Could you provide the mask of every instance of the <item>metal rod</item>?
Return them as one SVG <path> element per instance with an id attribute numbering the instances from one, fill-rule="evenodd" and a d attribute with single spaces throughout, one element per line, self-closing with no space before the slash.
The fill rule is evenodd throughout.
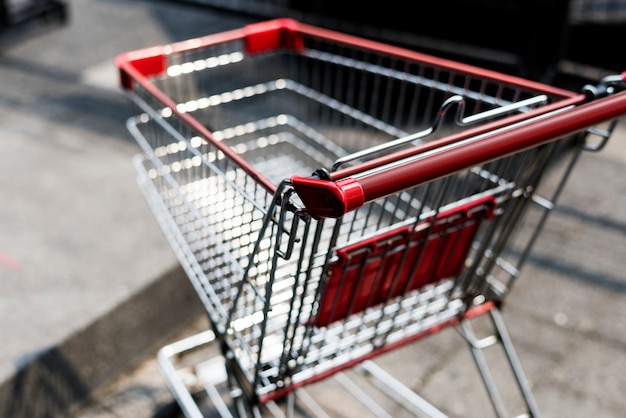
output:
<path id="1" fill-rule="evenodd" d="M 368 202 L 401 190 L 437 179 L 468 168 L 532 148 L 587 128 L 593 125 L 617 118 L 626 112 L 626 91 L 612 96 L 543 118 L 498 132 L 482 136 L 478 139 L 463 141 L 395 166 L 358 178 L 359 183 L 363 190 L 364 200 Z"/>
<path id="2" fill-rule="evenodd" d="M 415 408 L 433 418 L 446 418 L 447 416 L 434 406 L 381 368 L 372 361 L 365 361 L 359 367 L 377 379 L 377 386 L 393 399 L 406 406 L 405 402 L 408 402 L 410 407 Z"/>
<path id="3" fill-rule="evenodd" d="M 477 340 L 477 339 L 468 319 L 461 321 L 461 328 L 463 336 L 465 337 L 476 365 L 478 369 L 494 409 L 498 417 L 503 418 L 507 416 L 506 409 L 489 368 L 487 361 L 482 351 L 484 349 L 479 346 L 472 343 Z"/>
<path id="4" fill-rule="evenodd" d="M 370 397 L 357 385 L 349 379 L 346 375 L 342 373 L 338 373 L 334 378 L 349 392 L 365 406 L 375 415 L 380 418 L 393 418 L 387 412 Z"/>
<path id="5" fill-rule="evenodd" d="M 523 396 L 529 412 L 533 418 L 540 418 L 539 410 L 525 375 L 511 339 L 502 317 L 498 309 L 494 309 L 489 312 L 504 349 Z"/>

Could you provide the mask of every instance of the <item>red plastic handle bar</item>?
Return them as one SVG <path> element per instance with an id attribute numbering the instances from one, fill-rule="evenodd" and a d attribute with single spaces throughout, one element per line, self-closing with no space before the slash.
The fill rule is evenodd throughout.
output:
<path id="1" fill-rule="evenodd" d="M 477 140 L 467 140 L 408 159 L 405 163 L 382 167 L 374 173 L 340 179 L 336 181 L 293 176 L 290 181 L 310 214 L 315 218 L 328 217 L 338 217 L 369 202 L 412 187 L 432 181 L 463 170 L 517 153 L 583 130 L 594 125 L 615 119 L 626 113 L 626 91 L 612 96 L 590 102 L 548 117 L 485 136 Z"/>

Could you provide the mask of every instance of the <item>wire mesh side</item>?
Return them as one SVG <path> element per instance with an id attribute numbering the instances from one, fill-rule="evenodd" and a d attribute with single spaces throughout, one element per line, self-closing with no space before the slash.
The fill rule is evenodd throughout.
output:
<path id="1" fill-rule="evenodd" d="M 272 197 L 267 190 L 260 186 L 241 169 L 197 136 L 182 136 L 169 125 L 159 125 L 155 122 L 146 120 L 142 123 L 130 123 L 129 127 L 146 152 L 146 157 L 137 161 L 137 167 L 152 199 L 157 201 L 161 210 L 157 218 L 170 223 L 178 238 L 173 244 L 190 265 L 196 288 L 203 297 L 212 321 L 221 331 L 227 321 L 230 301 L 233 296 L 233 289 L 243 277 L 243 269 L 254 246 L 255 236 L 265 215 L 265 202 Z M 150 145 L 145 141 L 146 136 L 150 138 Z"/>
<path id="2" fill-rule="evenodd" d="M 241 131 L 251 124 L 273 123 L 283 115 L 326 138 L 339 158 L 365 148 L 419 132 L 429 131 L 426 140 L 440 137 L 473 124 L 477 125 L 542 106 L 561 97 L 496 78 L 491 78 L 439 65 L 340 43 L 332 40 L 304 37 L 303 51 L 280 50 L 253 54 L 246 53 L 244 41 L 232 41 L 167 55 L 168 67 L 164 74 L 151 80 L 165 95 L 173 100 L 178 111 L 189 114 L 211 131 Z M 432 129 L 434 121 L 441 117 L 441 105 L 452 97 L 458 97 L 460 101 L 445 114 L 438 130 Z M 155 110 L 164 106 L 138 86 L 134 91 Z M 489 113 L 532 98 L 539 99 L 524 106 L 513 107 L 500 113 Z M 414 140 L 403 145 L 415 145 Z"/>
<path id="3" fill-rule="evenodd" d="M 525 247 L 511 251 L 512 225 L 517 225 L 526 207 L 536 201 L 534 193 L 559 146 L 551 145 L 530 150 L 377 200 L 337 220 L 318 221 L 310 218 L 287 182 L 281 181 L 295 174 L 307 175 L 319 167 L 331 168 L 341 157 L 409 136 L 399 147 L 414 146 L 416 141 L 428 140 L 524 112 L 562 98 L 548 92 L 430 62 L 424 62 L 329 40 L 305 37 L 303 50 L 247 54 L 243 41 L 228 42 L 169 54 L 166 71 L 150 80 L 168 100 L 138 82 L 130 95 L 145 113 L 128 125 L 145 152 L 137 167 L 150 200 L 203 303 L 232 362 L 230 366 L 251 398 L 266 401 L 307 382 L 314 381 L 457 320 L 474 307 L 505 299 L 526 253 Z M 494 214 L 484 218 L 459 258 L 461 268 L 437 276 L 424 286 L 392 292 L 359 310 L 350 309 L 338 320 L 319 321 L 319 311 L 329 273 L 341 249 L 402 228 L 410 232 L 426 228 L 440 215 L 488 197 L 495 202 Z M 453 97 L 460 100 L 445 113 L 441 105 Z M 414 244 L 411 240 L 392 248 L 395 254 Z M 423 250 L 416 249 L 416 259 L 421 259 Z M 435 246 L 442 260 L 448 257 Z M 425 136 L 411 137 L 414 133 L 427 132 Z M 427 230 L 424 240 L 435 236 Z M 383 251 L 382 261 L 392 253 Z"/>

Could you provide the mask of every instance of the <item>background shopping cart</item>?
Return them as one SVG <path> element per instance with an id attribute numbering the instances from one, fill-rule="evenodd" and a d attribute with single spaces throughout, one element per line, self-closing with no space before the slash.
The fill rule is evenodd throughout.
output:
<path id="1" fill-rule="evenodd" d="M 585 134 L 565 141 L 548 141 L 615 118 L 624 111 L 622 96 L 584 105 L 595 88 L 582 95 L 282 20 L 159 49 L 129 53 L 119 60 L 124 86 L 144 113 L 128 123 L 145 153 L 137 162 L 147 196 L 206 307 L 235 386 L 243 391 L 247 404 L 268 403 L 293 390 L 459 321 L 469 342 L 475 341 L 465 319 L 489 312 L 520 383 L 529 411 L 536 409 L 497 313 L 535 240 L 536 233 L 513 240 L 513 229 L 523 217 L 540 228 L 561 188 L 560 182 L 545 198 L 536 193 L 545 170 L 564 167 L 563 181 L 584 144 Z M 366 290 L 340 291 L 345 282 L 370 281 Z M 474 350 L 488 388 L 495 389 L 482 364 L 482 357 Z M 604 142 L 613 127 L 593 132 Z M 504 408 L 493 390 L 493 404 L 499 413 Z M 427 253 L 430 263 L 407 263 L 407 258 L 420 260 Z"/>

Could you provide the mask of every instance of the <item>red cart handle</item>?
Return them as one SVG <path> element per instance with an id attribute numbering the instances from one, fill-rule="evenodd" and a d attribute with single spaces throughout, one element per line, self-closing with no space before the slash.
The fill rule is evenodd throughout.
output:
<path id="1" fill-rule="evenodd" d="M 324 218 L 337 218 L 352 210 L 359 208 L 365 203 L 364 200 L 365 193 L 358 181 L 350 177 L 336 181 L 322 180 L 319 176 L 315 175 L 311 177 L 292 176 L 291 182 L 307 209 L 307 212 L 317 219 Z"/>
<path id="2" fill-rule="evenodd" d="M 335 180 L 324 179 L 320 176 L 307 177 L 293 176 L 291 182 L 296 192 L 303 202 L 308 213 L 315 218 L 340 217 L 349 211 L 357 209 L 365 203 L 421 184 L 543 144 L 601 123 L 615 119 L 626 113 L 626 92 L 621 92 L 612 96 L 586 103 L 568 110 L 505 130 L 460 141 L 402 161 L 398 161 L 374 170 Z M 620 76 L 626 80 L 626 71 Z"/>

